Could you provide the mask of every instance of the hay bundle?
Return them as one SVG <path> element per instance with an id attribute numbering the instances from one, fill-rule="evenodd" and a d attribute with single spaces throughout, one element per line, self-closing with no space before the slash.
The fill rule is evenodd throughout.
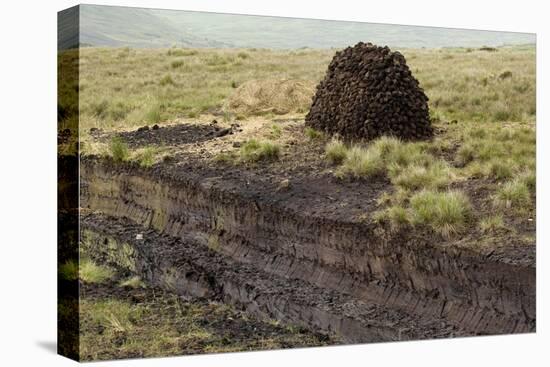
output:
<path id="1" fill-rule="evenodd" d="M 325 77 L 318 86 L 310 111 L 306 117 L 306 125 L 331 134 L 338 134 L 348 139 L 373 139 L 382 135 L 391 135 L 406 139 L 424 139 L 433 135 L 427 103 L 428 99 L 418 82 L 412 75 L 406 63 L 404 56 L 398 52 L 391 52 L 388 47 L 381 47 L 361 42 L 353 47 L 349 47 L 336 53 L 329 66 Z"/>
<path id="2" fill-rule="evenodd" d="M 315 91 L 315 86 L 312 82 L 300 80 L 274 79 L 267 79 L 265 80 L 250 80 L 238 87 L 225 103 L 224 110 L 238 114 L 251 115 L 264 114 L 270 112 L 277 114 L 285 114 L 295 112 L 299 113 L 307 111 L 311 103 L 312 97 Z"/>

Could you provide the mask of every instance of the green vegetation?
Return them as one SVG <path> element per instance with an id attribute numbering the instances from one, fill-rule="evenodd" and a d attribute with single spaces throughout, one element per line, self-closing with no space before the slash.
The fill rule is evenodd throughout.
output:
<path id="1" fill-rule="evenodd" d="M 244 143 L 241 147 L 239 151 L 239 160 L 245 162 L 272 161 L 278 159 L 280 154 L 280 146 L 277 144 L 270 141 L 262 141 L 262 142 L 252 139 Z"/>
<path id="2" fill-rule="evenodd" d="M 58 271 L 60 275 L 61 278 L 67 280 L 74 280 L 78 279 L 78 263 L 75 261 L 70 260 L 60 265 L 60 266 Z"/>
<path id="3" fill-rule="evenodd" d="M 454 177 L 451 167 L 443 161 L 439 160 L 435 160 L 433 163 L 426 166 L 414 164 L 398 169 L 398 173 L 395 173 L 392 182 L 396 185 L 409 190 L 418 190 L 423 188 L 430 189 L 439 189 L 448 186 Z"/>
<path id="4" fill-rule="evenodd" d="M 424 190 L 413 195 L 410 200 L 412 223 L 417 224 L 426 225 L 432 228 L 436 232 L 448 236 L 459 232 L 465 228 L 467 221 L 471 214 L 471 206 L 467 197 L 462 193 L 457 191 L 441 192 L 437 192 Z"/>
<path id="5" fill-rule="evenodd" d="M 145 147 L 145 148 L 138 150 L 134 153 L 134 157 L 131 159 L 138 162 L 140 166 L 145 168 L 150 167 L 155 163 L 157 154 L 159 153 L 159 148 L 153 147 Z"/>
<path id="6" fill-rule="evenodd" d="M 101 283 L 111 279 L 114 274 L 113 270 L 107 267 L 97 265 L 92 261 L 86 258 L 80 258 L 80 266 L 77 261 L 68 261 L 61 265 L 59 269 L 59 272 L 62 278 L 66 280 L 75 280 L 80 278 L 83 281 L 90 283 Z"/>
<path id="7" fill-rule="evenodd" d="M 93 127 L 110 128 L 114 126 L 142 126 L 153 99 L 163 106 L 163 120 L 173 119 L 177 116 L 197 116 L 211 110 L 220 109 L 237 86 L 253 80 L 282 79 L 307 81 L 314 87 L 322 78 L 335 50 L 304 49 L 299 52 L 289 51 L 222 49 L 132 49 L 92 48 L 80 49 L 81 128 L 86 129 Z M 532 122 L 535 118 L 535 48 L 530 46 L 500 47 L 497 52 L 461 49 L 401 49 L 413 73 L 430 98 L 431 115 L 443 121 L 457 120 L 461 122 L 496 122 L 503 121 Z M 126 115 L 109 113 L 110 108 L 118 103 L 125 107 Z M 67 96 L 75 87 L 67 84 Z M 167 75 L 167 65 L 175 72 Z M 121 52 L 132 57 L 118 57 Z M 67 53 L 61 56 L 70 59 L 72 55 Z M 309 99 L 315 91 L 312 87 L 310 93 Z M 167 62 L 167 57 L 177 58 Z"/>
<path id="8" fill-rule="evenodd" d="M 324 138 L 324 134 L 320 131 L 317 130 L 310 127 L 306 127 L 304 131 L 307 137 L 312 141 L 317 140 Z"/>
<path id="9" fill-rule="evenodd" d="M 278 139 L 280 138 L 282 134 L 282 130 L 280 126 L 275 124 L 271 126 L 271 130 L 270 135 L 272 139 Z"/>
<path id="10" fill-rule="evenodd" d="M 171 62 L 171 66 L 174 70 L 175 69 L 182 67 L 184 65 L 184 61 L 182 60 L 175 60 Z"/>
<path id="11" fill-rule="evenodd" d="M 501 229 L 505 228 L 504 221 L 502 215 L 498 214 L 496 215 L 490 216 L 486 218 L 481 219 L 479 223 L 479 227 L 482 232 L 487 233 L 492 233 L 500 229 Z"/>
<path id="12" fill-rule="evenodd" d="M 134 276 L 120 282 L 120 286 L 122 287 L 135 288 L 133 289 L 142 288 L 146 288 L 146 284 L 142 281 L 140 277 L 136 276 Z"/>
<path id="13" fill-rule="evenodd" d="M 110 146 L 110 152 L 112 157 L 115 161 L 120 162 L 127 161 L 129 157 L 129 150 L 128 145 L 124 142 L 122 138 L 116 136 L 111 139 Z"/>
<path id="14" fill-rule="evenodd" d="M 171 76 L 172 75 L 166 75 L 160 79 L 159 84 L 162 86 L 170 85 L 174 85 L 175 83 Z"/>
<path id="15" fill-rule="evenodd" d="M 326 145 L 326 156 L 333 163 L 339 160 L 343 162 L 336 172 L 338 177 L 352 176 L 357 177 L 366 177 L 387 174 L 394 185 L 409 190 L 418 190 L 423 188 L 434 189 L 446 187 L 455 177 L 453 170 L 446 162 L 428 153 L 428 146 L 423 143 L 405 143 L 395 138 L 389 137 L 382 137 L 370 143 L 368 147 L 352 146 L 347 148 L 342 144 L 334 141 Z M 337 160 L 333 159 L 336 154 Z"/>
<path id="16" fill-rule="evenodd" d="M 80 262 L 79 277 L 82 281 L 89 283 L 102 283 L 112 278 L 115 272 L 110 268 L 105 266 L 101 266 L 86 258 L 81 258 Z"/>
<path id="17" fill-rule="evenodd" d="M 513 209 L 519 211 L 529 209 L 532 205 L 531 194 L 529 188 L 526 183 L 521 180 L 515 180 L 506 183 L 500 188 L 499 188 L 494 196 L 494 202 L 496 206 L 505 209 Z"/>
<path id="18" fill-rule="evenodd" d="M 380 151 L 369 149 L 365 149 L 355 146 L 347 150 L 343 163 L 336 172 L 337 177 L 343 178 L 348 175 L 355 177 L 366 177 L 380 175 L 384 172 L 384 162 L 380 155 Z"/>
<path id="19" fill-rule="evenodd" d="M 330 162 L 334 164 L 338 164 L 342 163 L 345 159 L 347 155 L 348 150 L 345 144 L 341 140 L 337 139 L 333 139 L 326 145 L 325 149 L 326 157 Z"/>
<path id="20" fill-rule="evenodd" d="M 409 192 L 403 191 L 393 197 L 389 196 L 379 201 L 382 205 L 382 202 L 394 202 L 396 203 L 373 214 L 373 221 L 381 223 L 388 223 L 393 231 L 410 225 L 419 226 L 426 226 L 432 229 L 433 231 L 446 237 L 459 233 L 465 229 L 469 220 L 472 216 L 472 212 L 471 205 L 466 195 L 459 191 L 446 191 L 442 192 L 429 190 L 423 190 L 412 194 L 412 196 L 408 197 Z"/>

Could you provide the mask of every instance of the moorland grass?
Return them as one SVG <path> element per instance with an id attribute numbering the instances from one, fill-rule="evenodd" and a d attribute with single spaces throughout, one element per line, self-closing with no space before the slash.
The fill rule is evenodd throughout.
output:
<path id="1" fill-rule="evenodd" d="M 250 139 L 244 143 L 241 147 L 239 151 L 239 161 L 246 162 L 273 161 L 279 158 L 281 148 L 279 144 L 269 141 L 259 141 L 255 139 Z"/>
<path id="2" fill-rule="evenodd" d="M 90 259 L 85 258 L 81 258 L 80 262 L 79 273 L 79 278 L 83 281 L 89 283 L 102 283 L 110 279 L 114 276 L 115 272 L 110 268 L 106 266 L 98 265 Z"/>
<path id="3" fill-rule="evenodd" d="M 331 163 L 335 164 L 339 164 L 343 162 L 347 156 L 348 150 L 345 144 L 339 139 L 334 138 L 329 142 L 328 142 L 325 148 L 326 157 Z"/>
<path id="4" fill-rule="evenodd" d="M 162 49 L 100 48 L 88 47 L 80 50 L 80 71 L 81 127 L 87 129 L 94 127 L 104 128 L 141 126 L 147 120 L 146 116 L 152 104 L 163 104 L 163 120 L 173 119 L 177 116 L 197 116 L 212 109 L 221 108 L 236 86 L 255 79 L 277 79 L 304 80 L 317 84 L 322 78 L 330 61 L 336 50 L 300 50 L 299 54 L 294 50 L 200 49 Z M 447 49 L 402 49 L 411 70 L 430 99 L 429 104 L 432 116 L 442 120 L 451 120 L 479 122 L 534 122 L 536 113 L 535 96 L 535 47 L 527 46 L 499 47 L 497 52 L 486 52 L 461 48 Z M 125 117 L 107 112 L 111 106 L 118 103 L 120 110 L 128 111 Z M 74 54 L 67 52 L 60 54 L 59 62 L 64 65 L 69 63 Z M 67 84 L 62 91 L 62 95 L 69 95 L 75 87 Z M 171 79 L 161 83 L 168 74 Z M 184 66 L 178 63 L 183 60 Z"/>
<path id="5" fill-rule="evenodd" d="M 445 236 L 449 236 L 459 232 L 464 229 L 471 214 L 471 205 L 468 198 L 464 193 L 457 191 L 438 192 L 434 191 L 424 190 L 413 195 L 410 199 L 411 218 L 413 223 L 428 226 L 435 232 Z"/>

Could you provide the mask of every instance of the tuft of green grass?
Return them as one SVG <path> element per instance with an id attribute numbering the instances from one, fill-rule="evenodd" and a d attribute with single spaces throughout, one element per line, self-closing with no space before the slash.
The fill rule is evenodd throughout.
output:
<path id="1" fill-rule="evenodd" d="M 495 206 L 504 209 L 509 209 L 522 210 L 529 209 L 532 205 L 530 190 L 526 182 L 520 179 L 517 179 L 506 183 L 498 189 L 493 198 Z"/>
<path id="2" fill-rule="evenodd" d="M 238 57 L 242 59 L 246 59 L 250 57 L 250 55 L 248 53 L 244 52 L 239 52 L 237 55 Z"/>
<path id="3" fill-rule="evenodd" d="M 266 141 L 260 142 L 255 139 L 251 139 L 244 143 L 241 147 L 239 151 L 239 160 L 245 162 L 273 161 L 278 159 L 280 155 L 280 150 L 281 150 L 279 145 L 270 141 Z"/>
<path id="4" fill-rule="evenodd" d="M 158 124 L 161 120 L 161 109 L 159 104 L 153 104 L 146 113 L 145 116 L 145 120 L 150 124 Z"/>
<path id="5" fill-rule="evenodd" d="M 280 126 L 275 124 L 274 123 L 271 127 L 270 136 L 273 139 L 278 139 L 280 138 L 282 134 L 282 130 Z"/>
<path id="6" fill-rule="evenodd" d="M 236 155 L 230 152 L 221 152 L 214 157 L 214 161 L 217 162 L 226 164 L 230 164 L 235 163 L 236 159 Z"/>
<path id="7" fill-rule="evenodd" d="M 171 62 L 171 66 L 174 70 L 175 69 L 182 67 L 184 65 L 184 61 L 182 60 L 175 60 Z"/>
<path id="8" fill-rule="evenodd" d="M 443 161 L 438 160 L 426 167 L 426 166 L 417 165 L 415 164 L 399 169 L 397 174 L 392 179 L 392 183 L 409 190 L 428 189 L 437 189 L 445 187 L 451 183 L 455 177 L 449 165 Z"/>
<path id="9" fill-rule="evenodd" d="M 167 51 L 167 55 L 170 56 L 174 56 L 178 57 L 185 56 L 193 56 L 198 54 L 198 51 L 194 50 L 178 49 L 171 49 Z"/>
<path id="10" fill-rule="evenodd" d="M 119 283 L 120 287 L 125 287 L 137 289 L 138 288 L 146 288 L 146 287 L 145 283 L 141 280 L 141 278 L 137 276 L 134 276 L 122 281 Z"/>
<path id="11" fill-rule="evenodd" d="M 410 214 L 407 209 L 399 205 L 395 205 L 385 209 L 375 212 L 373 216 L 373 221 L 380 223 L 385 222 L 390 223 L 391 229 L 395 230 L 410 225 Z"/>
<path id="12" fill-rule="evenodd" d="M 146 168 L 150 167 L 154 164 L 155 160 L 156 149 L 153 147 L 146 147 L 141 151 L 137 154 L 136 159 L 140 166 Z"/>
<path id="13" fill-rule="evenodd" d="M 127 161 L 129 156 L 129 152 L 128 145 L 124 142 L 122 138 L 118 136 L 114 136 L 111 140 L 109 145 L 110 151 L 112 157 L 115 161 L 120 162 Z"/>
<path id="14" fill-rule="evenodd" d="M 325 153 L 327 158 L 330 162 L 334 164 L 338 164 L 342 163 L 345 159 L 347 155 L 348 149 L 344 143 L 338 139 L 334 138 L 325 146 Z"/>
<path id="15" fill-rule="evenodd" d="M 488 162 L 488 174 L 489 176 L 498 180 L 508 179 L 513 177 L 515 169 L 513 161 L 508 160 L 504 161 L 495 159 L 495 160 Z"/>
<path id="16" fill-rule="evenodd" d="M 66 280 L 74 280 L 78 279 L 78 264 L 77 262 L 72 260 L 68 260 L 60 266 L 58 271 L 61 277 L 62 278 Z"/>
<path id="17" fill-rule="evenodd" d="M 492 233 L 496 231 L 505 227 L 504 225 L 504 221 L 502 215 L 498 214 L 497 215 L 493 215 L 489 217 L 481 219 L 479 223 L 479 227 L 482 232 L 487 233 Z"/>
<path id="18" fill-rule="evenodd" d="M 115 121 L 120 121 L 125 119 L 127 115 L 130 110 L 131 109 L 122 102 L 118 102 L 111 106 L 111 107 L 109 111 L 109 114 L 111 118 Z"/>
<path id="19" fill-rule="evenodd" d="M 324 136 L 324 134 L 320 131 L 314 129 L 310 127 L 306 127 L 304 131 L 307 137 L 311 140 L 318 140 L 323 138 Z"/>
<path id="20" fill-rule="evenodd" d="M 175 83 L 171 76 L 169 75 L 165 75 L 164 77 L 160 79 L 159 84 L 162 86 L 170 85 L 174 85 Z"/>
<path id="21" fill-rule="evenodd" d="M 90 104 L 91 114 L 95 117 L 99 119 L 103 119 L 107 117 L 109 108 L 109 102 L 106 100 L 102 100 L 98 102 L 93 102 Z"/>
<path id="22" fill-rule="evenodd" d="M 380 175 L 384 173 L 384 162 L 378 150 L 365 149 L 356 146 L 349 149 L 343 162 L 342 166 L 338 169 L 336 173 L 338 177 L 343 177 L 347 175 L 350 175 L 354 177 L 370 177 Z"/>
<path id="23" fill-rule="evenodd" d="M 410 200 L 410 206 L 413 224 L 427 225 L 435 232 L 448 237 L 463 230 L 466 226 L 468 219 L 471 214 L 471 205 L 467 197 L 464 193 L 457 191 L 440 192 L 424 190 L 413 195 Z"/>
<path id="24" fill-rule="evenodd" d="M 114 276 L 114 271 L 110 268 L 105 266 L 101 266 L 96 264 L 92 261 L 88 259 L 84 258 L 83 260 L 81 257 L 79 272 L 79 278 L 83 281 L 89 283 L 102 283 L 110 279 Z"/>

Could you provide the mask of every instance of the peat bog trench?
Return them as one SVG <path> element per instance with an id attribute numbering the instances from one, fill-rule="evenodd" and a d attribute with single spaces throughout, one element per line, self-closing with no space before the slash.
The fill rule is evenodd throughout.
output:
<path id="1" fill-rule="evenodd" d="M 171 167 L 140 168 L 130 164 L 116 164 L 108 159 L 88 157 L 81 160 L 81 206 L 91 213 L 82 217 L 82 246 L 91 247 L 94 253 L 141 276 L 144 280 L 183 296 L 190 295 L 220 300 L 234 305 L 260 317 L 268 317 L 340 338 L 343 342 L 370 342 L 490 334 L 530 332 L 535 330 L 535 266 L 533 262 L 494 253 L 486 254 L 463 248 L 438 246 L 418 238 L 393 237 L 376 231 L 372 224 L 351 222 L 333 218 L 315 217 L 293 209 L 277 198 L 277 194 L 249 197 L 250 187 L 236 192 L 226 188 L 239 186 L 226 180 L 209 177 L 209 172 L 198 169 L 175 173 Z"/>

